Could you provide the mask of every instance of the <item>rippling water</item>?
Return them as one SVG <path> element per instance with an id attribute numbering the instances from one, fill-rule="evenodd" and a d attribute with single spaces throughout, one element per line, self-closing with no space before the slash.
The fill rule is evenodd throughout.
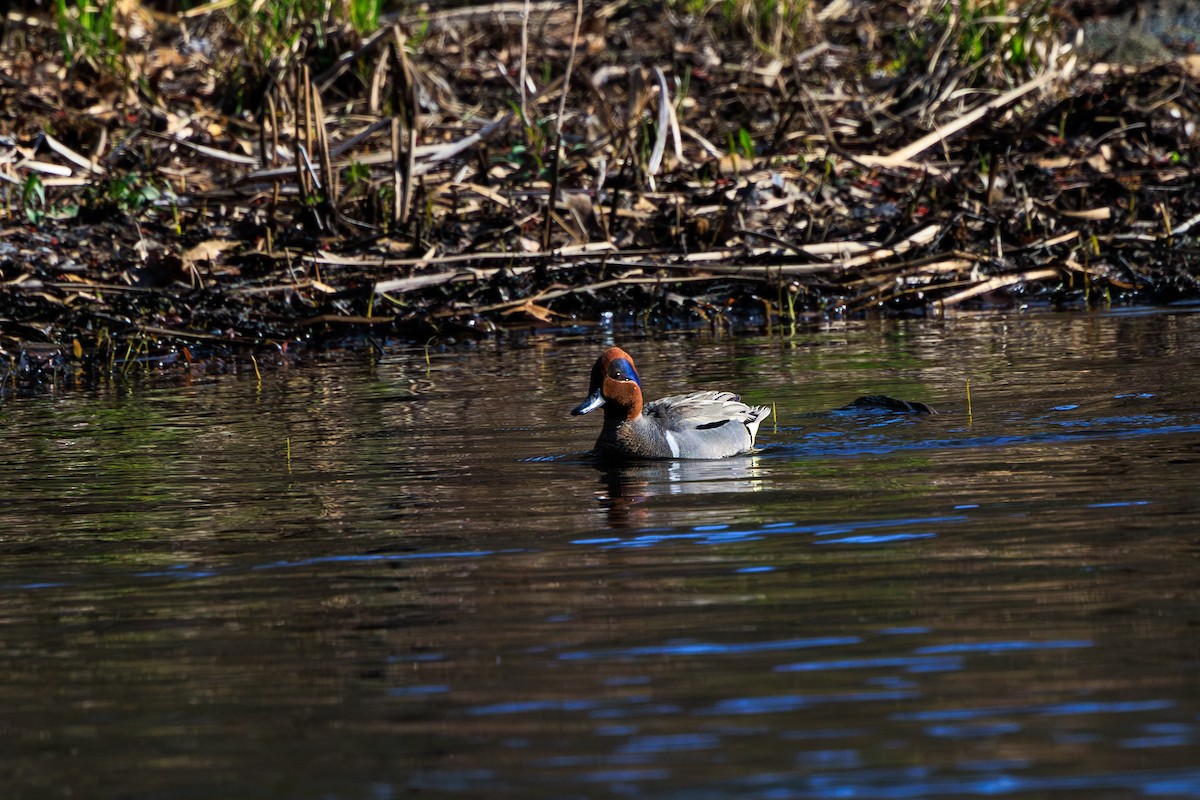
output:
<path id="1" fill-rule="evenodd" d="M 200 378 L 190 385 L 125 387 L 0 402 L 0 656 L 4 797 L 318 798 L 647 796 L 655 798 L 1200 797 L 1200 315 L 1183 311 L 983 318 L 842 327 L 788 337 L 720 338 L 696 334 L 619 341 L 636 357 L 648 395 L 727 387 L 775 408 L 755 455 L 722 462 L 666 462 L 603 470 L 584 459 L 600 420 L 570 417 L 604 340 L 544 336 L 513 345 L 444 352 L 398 351 L 246 377 Z M 864 393 L 886 393 L 935 405 L 937 417 L 831 410 Z"/>

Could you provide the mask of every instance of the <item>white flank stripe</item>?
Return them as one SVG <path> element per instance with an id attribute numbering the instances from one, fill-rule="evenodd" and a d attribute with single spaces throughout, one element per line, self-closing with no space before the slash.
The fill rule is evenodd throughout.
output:
<path id="1" fill-rule="evenodd" d="M 671 451 L 672 457 L 678 458 L 680 455 L 680 449 L 677 441 L 674 435 L 668 430 L 664 430 L 665 437 Z"/>

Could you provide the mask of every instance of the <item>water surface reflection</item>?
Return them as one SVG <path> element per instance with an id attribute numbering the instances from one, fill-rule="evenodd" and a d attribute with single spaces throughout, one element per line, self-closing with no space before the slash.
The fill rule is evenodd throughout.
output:
<path id="1" fill-rule="evenodd" d="M 5 401 L 0 462 L 0 662 L 7 743 L 5 796 L 380 798 L 410 796 L 804 798 L 1200 796 L 1200 700 L 1196 678 L 1200 509 L 1200 320 L 1189 313 L 963 320 L 833 329 L 797 337 L 719 340 L 696 336 L 630 342 L 650 394 L 728 386 L 777 408 L 757 454 L 723 462 L 598 467 L 578 455 L 595 437 L 594 425 L 568 416 L 600 345 L 543 338 L 519 346 L 437 354 L 397 352 L 380 360 L 321 364 L 253 379 L 207 379 L 188 386 Z M 937 417 L 827 411 L 872 391 L 933 403 Z"/>

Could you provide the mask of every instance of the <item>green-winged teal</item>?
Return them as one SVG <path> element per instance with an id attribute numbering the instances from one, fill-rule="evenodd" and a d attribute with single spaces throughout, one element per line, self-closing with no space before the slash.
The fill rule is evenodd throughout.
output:
<path id="1" fill-rule="evenodd" d="M 614 458 L 644 458 L 717 459 L 744 453 L 752 449 L 759 426 L 771 413 L 768 407 L 745 405 L 733 392 L 707 391 L 666 397 L 644 405 L 640 380 L 631 356 L 618 347 L 611 347 L 602 354 L 593 367 L 588 398 L 570 413 L 579 416 L 603 407 L 604 424 L 594 449 L 597 455 Z"/>

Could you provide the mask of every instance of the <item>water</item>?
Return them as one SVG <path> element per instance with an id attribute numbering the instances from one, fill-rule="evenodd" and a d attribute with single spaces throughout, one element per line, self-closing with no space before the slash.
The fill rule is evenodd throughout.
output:
<path id="1" fill-rule="evenodd" d="M 548 337 L 463 352 L 398 351 L 252 375 L 3 401 L 0 452 L 0 795 L 6 798 L 93 797 L 186 798 L 614 797 L 687 798 L 1200 797 L 1200 315 L 1182 312 L 975 318 L 839 328 L 790 337 L 625 339 L 652 397 L 692 388 L 730 388 L 776 408 L 754 456 L 713 463 L 660 463 L 604 471 L 576 455 L 591 446 L 600 420 L 571 417 L 602 341 Z M 864 393 L 887 393 L 939 407 L 938 417 L 829 411 Z"/>

